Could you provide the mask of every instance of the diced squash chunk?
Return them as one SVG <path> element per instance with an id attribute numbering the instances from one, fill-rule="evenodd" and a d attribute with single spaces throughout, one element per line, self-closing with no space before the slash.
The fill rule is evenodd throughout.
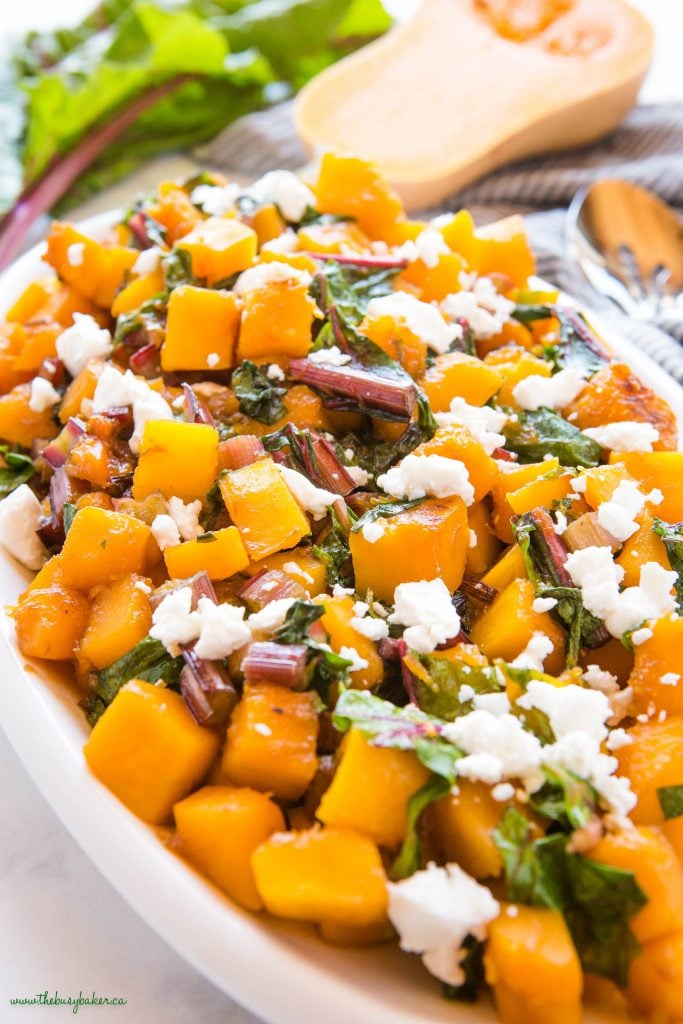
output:
<path id="1" fill-rule="evenodd" d="M 427 346 L 418 334 L 392 316 L 383 315 L 375 318 L 365 317 L 359 328 L 360 332 L 371 340 L 393 359 L 399 361 L 406 371 L 415 378 L 420 377 L 426 370 Z"/>
<path id="2" fill-rule="evenodd" d="M 117 317 L 125 313 L 139 309 L 143 303 L 165 291 L 165 284 L 162 270 L 159 268 L 151 272 L 136 278 L 124 287 L 117 295 L 112 304 L 111 310 L 112 316 Z"/>
<path id="3" fill-rule="evenodd" d="M 380 845 L 392 848 L 398 845 L 405 836 L 407 824 L 407 800 L 427 782 L 430 773 L 411 752 L 373 746 L 357 730 L 352 729 L 344 740 L 341 758 L 330 787 L 324 793 L 316 814 L 325 825 L 345 827 L 369 836 Z"/>
<path id="4" fill-rule="evenodd" d="M 164 371 L 183 370 L 223 370 L 233 367 L 240 317 L 240 310 L 234 293 L 185 285 L 173 290 L 169 299 L 166 335 L 161 350 L 161 366 Z"/>
<path id="5" fill-rule="evenodd" d="M 218 455 L 218 433 L 212 426 L 178 421 L 149 421 L 145 425 L 140 448 L 139 460 L 134 474 L 133 495 L 137 501 L 157 491 L 168 498 L 176 496 L 187 502 L 198 498 L 203 499 L 214 484 L 217 475 Z"/>
<path id="6" fill-rule="evenodd" d="M 289 357 L 293 358 L 306 356 L 312 344 L 312 327 L 316 309 L 315 303 L 309 294 L 308 287 L 304 282 L 292 280 L 272 282 L 250 290 L 245 295 L 243 301 L 243 311 L 238 344 L 238 359 L 262 360 L 268 357 Z"/>
<path id="7" fill-rule="evenodd" d="M 627 539 L 619 555 L 614 561 L 625 571 L 621 586 L 626 587 L 638 586 L 640 579 L 640 571 L 643 565 L 649 562 L 656 562 L 667 570 L 672 569 L 669 560 L 664 542 L 654 531 L 653 518 L 645 511 L 635 519 L 639 526 L 639 530 Z"/>
<path id="8" fill-rule="evenodd" d="M 496 273 L 506 275 L 514 286 L 523 287 L 535 270 L 535 261 L 527 238 L 523 219 L 517 214 L 476 230 L 472 215 L 466 210 L 459 210 L 448 223 L 441 225 L 440 230 L 449 246 L 465 257 L 470 268 L 481 275 Z"/>
<path id="9" fill-rule="evenodd" d="M 62 424 L 66 424 L 70 418 L 78 415 L 82 404 L 85 399 L 92 399 L 94 395 L 103 364 L 96 360 L 91 360 L 86 365 L 70 383 L 65 392 L 59 410 L 59 420 Z"/>
<path id="10" fill-rule="evenodd" d="M 39 438 L 52 439 L 58 432 L 58 427 L 54 419 L 52 407 L 40 412 L 33 411 L 29 406 L 31 390 L 29 384 L 19 384 L 8 393 L 0 397 L 0 440 L 28 448 Z"/>
<path id="11" fill-rule="evenodd" d="M 536 480 L 556 477 L 559 472 L 559 462 L 556 457 L 540 463 L 533 463 L 520 466 L 499 474 L 498 478 L 493 491 L 493 505 L 492 526 L 497 536 L 506 543 L 513 543 L 514 537 L 510 521 L 514 514 L 511 506 L 508 501 L 508 495 Z"/>
<path id="12" fill-rule="evenodd" d="M 44 359 L 56 357 L 56 341 L 61 331 L 59 325 L 51 323 L 44 325 L 30 325 L 25 328 L 25 337 L 20 351 L 14 358 L 14 370 L 20 373 L 30 369 L 34 374 L 39 370 Z"/>
<path id="13" fill-rule="evenodd" d="M 55 584 L 27 591 L 20 599 L 15 614 L 16 630 L 18 644 L 23 656 L 54 660 L 71 659 L 75 648 L 82 636 L 88 620 L 89 605 L 87 599 L 75 589 Z"/>
<path id="14" fill-rule="evenodd" d="M 163 227 L 168 241 L 173 242 L 185 235 L 201 221 L 201 214 L 191 201 L 187 193 L 180 185 L 173 181 L 165 181 L 160 183 L 155 201 L 148 209 L 149 215 Z"/>
<path id="15" fill-rule="evenodd" d="M 670 933 L 683 929 L 683 867 L 667 839 L 656 829 L 639 827 L 605 835 L 587 854 L 590 859 L 618 868 L 633 872 L 636 881 L 648 901 L 630 920 L 631 930 L 640 943 L 645 943 Z"/>
<path id="16" fill-rule="evenodd" d="M 316 747 L 318 723 L 314 697 L 310 692 L 296 692 L 268 683 L 245 685 L 243 696 L 232 716 L 222 757 L 221 769 L 226 779 L 233 783 L 272 793 L 280 799 L 295 800 L 303 794 L 317 769 Z"/>
<path id="17" fill-rule="evenodd" d="M 457 397 L 464 399 L 469 405 L 482 406 L 501 388 L 502 378 L 493 367 L 489 366 L 479 359 L 465 353 L 455 352 L 436 356 L 435 360 L 422 379 L 421 384 L 428 398 L 433 411 L 438 412 L 445 412 L 449 410 L 451 401 Z"/>
<path id="18" fill-rule="evenodd" d="M 632 742 L 616 751 L 619 767 L 617 774 L 628 779 L 637 798 L 637 803 L 630 816 L 636 824 L 659 825 L 665 820 L 657 792 L 659 788 L 683 785 L 683 761 L 680 756 L 683 749 L 683 718 L 680 714 L 672 715 L 662 722 L 652 721 L 635 724 L 629 731 Z"/>
<path id="19" fill-rule="evenodd" d="M 66 585 L 85 591 L 95 586 L 109 583 L 117 578 L 134 574 L 145 575 L 150 559 L 150 546 L 153 542 L 150 528 L 143 522 L 127 515 L 91 506 L 79 510 L 74 517 L 62 550 L 62 577 Z"/>
<path id="20" fill-rule="evenodd" d="M 164 549 L 164 559 L 170 578 L 186 578 L 205 570 L 211 580 L 222 580 L 246 569 L 249 563 L 249 558 L 237 528 L 231 526 L 206 535 L 201 539 L 192 540 Z"/>
<path id="21" fill-rule="evenodd" d="M 284 549 L 294 547 L 302 538 L 310 533 L 310 524 L 283 480 L 272 459 L 266 458 L 240 469 L 223 473 L 218 481 L 224 502 L 233 522 L 239 531 L 249 556 L 254 559 L 261 559 Z"/>
<path id="22" fill-rule="evenodd" d="M 461 273 L 466 270 L 466 265 L 462 257 L 454 253 L 443 253 L 438 256 L 436 264 L 429 267 L 419 258 L 411 262 L 406 269 L 402 271 L 396 280 L 397 288 L 405 287 L 410 291 L 417 289 L 421 300 L 427 302 L 440 302 L 448 295 L 459 290 L 459 278 Z"/>
<path id="23" fill-rule="evenodd" d="M 671 451 L 661 452 L 657 451 L 650 453 L 610 453 L 609 463 L 623 466 L 631 477 L 636 480 L 644 493 L 648 493 L 653 489 L 661 490 L 663 501 L 655 506 L 655 515 L 668 522 L 678 522 L 683 516 L 683 453 Z"/>
<path id="24" fill-rule="evenodd" d="M 378 849 L 370 839 L 348 830 L 339 828 L 314 829 L 295 833 L 277 833 L 255 851 L 252 862 L 257 888 L 268 911 L 280 917 L 313 922 L 331 922 L 352 926 L 369 926 L 383 923 L 386 918 L 387 899 L 385 875 Z"/>
<path id="25" fill-rule="evenodd" d="M 137 250 L 116 245 L 107 247 L 81 233 L 72 225 L 56 221 L 52 225 L 47 241 L 47 250 L 44 258 L 57 272 L 62 280 L 72 286 L 97 305 L 106 309 L 110 308 L 127 272 L 131 269 L 140 254 Z"/>
<path id="26" fill-rule="evenodd" d="M 671 715 L 683 714 L 683 668 L 681 661 L 683 646 L 683 618 L 670 615 L 651 623 L 652 636 L 634 648 L 635 660 L 629 683 L 633 687 L 637 709 L 645 713 L 652 702 L 657 711 L 664 711 Z"/>
<path id="27" fill-rule="evenodd" d="M 484 957 L 486 979 L 493 989 L 496 1008 L 502 1024 L 580 1024 L 583 1019 L 581 1000 L 583 981 L 579 959 L 563 916 L 559 911 L 538 907 L 515 906 L 513 915 L 504 910 L 489 926 L 488 941 Z"/>
<path id="28" fill-rule="evenodd" d="M 253 262 L 256 255 L 257 243 L 256 232 L 235 218 L 210 217 L 197 225 L 176 244 L 178 248 L 190 253 L 193 276 L 205 280 L 209 286 L 228 278 L 248 268 Z"/>
<path id="29" fill-rule="evenodd" d="M 483 448 L 467 428 L 456 425 L 450 425 L 438 428 L 431 439 L 419 445 L 412 453 L 417 456 L 435 454 L 463 462 L 468 472 L 469 481 L 474 490 L 474 501 L 480 501 L 497 483 L 500 473 L 496 462 Z"/>
<path id="30" fill-rule="evenodd" d="M 252 576 L 262 572 L 277 569 L 288 575 L 296 582 L 302 585 L 311 596 L 316 596 L 326 591 L 326 565 L 313 553 L 312 549 L 306 546 L 301 546 L 289 551 L 285 551 L 274 554 L 258 561 L 251 561 L 244 571 L 247 575 Z"/>
<path id="31" fill-rule="evenodd" d="M 371 239 L 381 239 L 391 244 L 403 241 L 400 235 L 400 225 L 406 220 L 401 200 L 389 187 L 374 164 L 356 157 L 337 155 L 327 152 L 322 156 L 318 179 L 315 188 L 318 209 L 323 213 L 350 216 Z"/>
<path id="32" fill-rule="evenodd" d="M 280 235 L 286 229 L 286 224 L 277 207 L 272 202 L 258 207 L 252 214 L 242 214 L 242 220 L 256 232 L 259 247 Z"/>
<path id="33" fill-rule="evenodd" d="M 492 530 L 490 513 L 484 502 L 478 502 L 471 507 L 468 512 L 468 519 L 470 531 L 475 535 L 475 543 L 468 548 L 466 563 L 466 574 L 480 577 L 491 568 L 502 547 L 500 540 L 496 537 Z"/>
<path id="34" fill-rule="evenodd" d="M 566 497 L 572 489 L 572 482 L 574 478 L 568 472 L 558 476 L 534 480 L 507 494 L 507 500 L 515 515 L 521 515 L 538 507 L 551 508 L 554 501 L 559 501 Z"/>
<path id="35" fill-rule="evenodd" d="M 464 779 L 458 781 L 457 792 L 451 793 L 435 803 L 429 808 L 427 816 L 429 839 L 444 861 L 458 863 L 469 874 L 478 879 L 497 877 L 502 873 L 503 863 L 492 833 L 498 826 L 505 805 L 493 799 L 489 786 Z"/>
<path id="36" fill-rule="evenodd" d="M 548 612 L 535 612 L 532 607 L 535 596 L 534 588 L 528 579 L 518 579 L 508 585 L 475 621 L 471 631 L 471 638 L 490 659 L 500 658 L 510 662 L 523 651 L 535 633 L 542 633 L 553 642 L 553 650 L 545 659 L 544 670 L 552 674 L 560 673 L 564 666 L 565 635 L 562 626 L 554 620 Z"/>
<path id="37" fill-rule="evenodd" d="M 329 635 L 329 641 L 334 653 L 341 653 L 341 647 L 347 647 L 355 650 L 360 658 L 368 662 L 367 667 L 349 672 L 351 683 L 354 688 L 370 688 L 379 684 L 384 676 L 383 663 L 372 640 L 358 632 L 350 623 L 355 614 L 353 610 L 354 600 L 350 595 L 335 597 L 326 594 L 318 600 L 325 607 L 325 612 L 320 621 Z"/>
<path id="38" fill-rule="evenodd" d="M 163 824 L 169 820 L 173 806 L 204 778 L 218 750 L 220 741 L 217 733 L 196 723 L 180 694 L 163 687 L 135 679 L 125 684 L 97 722 L 84 748 L 85 759 L 92 773 L 131 811 L 149 824 Z"/>
<path id="39" fill-rule="evenodd" d="M 631 963 L 628 992 L 637 1010 L 647 1015 L 647 1019 L 662 1024 L 676 1024 L 683 1019 L 683 931 L 678 931 L 644 944 L 640 952 Z"/>
<path id="40" fill-rule="evenodd" d="M 378 600 L 393 603 L 395 589 L 400 583 L 442 578 L 450 592 L 456 590 L 462 579 L 470 538 L 465 504 L 460 497 L 445 499 L 430 499 L 397 515 L 380 520 L 385 530 L 376 541 L 370 542 L 361 531 L 351 533 L 349 538 L 357 592 L 363 594 L 369 589 Z"/>
<path id="41" fill-rule="evenodd" d="M 503 380 L 497 396 L 499 403 L 504 406 L 518 407 L 513 395 L 514 389 L 519 382 L 531 376 L 550 377 L 552 371 L 549 363 L 525 350 L 514 346 L 509 346 L 502 349 L 496 349 L 485 356 L 485 362 L 493 368 Z"/>
<path id="42" fill-rule="evenodd" d="M 496 590 L 502 591 L 518 578 L 525 579 L 527 575 L 523 556 L 518 544 L 512 544 L 501 557 L 482 578 L 482 582 Z"/>
<path id="43" fill-rule="evenodd" d="M 79 658 L 98 670 L 107 667 L 132 648 L 148 634 L 152 624 L 151 606 L 147 594 L 135 584 L 139 581 L 135 576 L 126 576 L 114 581 L 96 593 L 91 603 L 87 626 L 78 650 Z"/>
<path id="44" fill-rule="evenodd" d="M 260 910 L 263 904 L 255 885 L 251 862 L 253 852 L 274 833 L 285 829 L 284 818 L 281 811 L 269 797 L 252 789 L 217 786 L 206 786 L 176 804 L 173 809 L 181 852 L 210 880 L 227 895 L 249 910 Z"/>
<path id="45" fill-rule="evenodd" d="M 618 486 L 623 481 L 632 479 L 624 466 L 620 465 L 602 465 L 589 468 L 582 472 L 582 478 L 586 481 L 583 493 L 586 502 L 594 511 L 602 503 L 609 500 Z"/>
<path id="46" fill-rule="evenodd" d="M 351 251 L 366 253 L 371 251 L 370 239 L 351 221 L 340 221 L 334 223 L 326 224 L 322 223 L 305 225 L 298 229 L 299 247 L 303 250 L 321 253 L 332 253 L 337 254 Z"/>

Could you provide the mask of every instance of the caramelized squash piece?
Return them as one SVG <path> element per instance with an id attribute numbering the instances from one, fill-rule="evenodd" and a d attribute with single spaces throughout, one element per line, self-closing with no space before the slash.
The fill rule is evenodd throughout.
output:
<path id="1" fill-rule="evenodd" d="M 433 363 L 424 375 L 420 382 L 429 400 L 433 412 L 445 412 L 449 410 L 451 401 L 458 396 L 471 405 L 483 406 L 493 397 L 502 385 L 502 378 L 494 368 L 486 365 L 482 360 L 465 353 L 455 352 L 436 356 Z"/>
<path id="2" fill-rule="evenodd" d="M 266 458 L 237 470 L 224 472 L 219 479 L 219 486 L 223 500 L 233 522 L 239 531 L 246 550 L 251 558 L 260 559 L 286 548 L 294 547 L 302 538 L 310 533 L 309 522 L 286 485 L 282 476 L 270 458 Z"/>
<path id="3" fill-rule="evenodd" d="M 640 952 L 631 963 L 629 978 L 628 992 L 637 1010 L 646 1015 L 648 1020 L 655 1021 L 659 1024 L 674 1024 L 683 1019 L 683 931 L 679 930 L 644 944 Z"/>
<path id="4" fill-rule="evenodd" d="M 552 618 L 549 612 L 535 612 L 532 607 L 535 596 L 533 585 L 526 579 L 518 579 L 508 585 L 475 621 L 470 634 L 473 641 L 489 659 L 501 658 L 509 662 L 522 653 L 535 633 L 542 633 L 553 642 L 553 649 L 544 662 L 544 670 L 552 674 L 558 674 L 564 667 L 565 634 L 561 625 Z"/>
<path id="5" fill-rule="evenodd" d="M 679 714 L 672 714 L 664 722 L 654 721 L 635 724 L 629 731 L 632 742 L 615 752 L 619 762 L 618 774 L 628 779 L 638 801 L 630 815 L 635 824 L 658 825 L 665 821 L 657 792 L 659 788 L 683 785 L 683 763 L 680 758 L 683 747 L 683 717 Z"/>
<path id="6" fill-rule="evenodd" d="M 289 357 L 293 358 L 306 356 L 312 345 L 312 327 L 317 308 L 308 291 L 308 287 L 303 281 L 290 281 L 272 282 L 246 292 L 243 301 L 243 311 L 238 344 L 238 361 L 245 359 L 260 361 L 269 358 Z"/>
<path id="7" fill-rule="evenodd" d="M 399 362 L 412 377 L 418 378 L 426 371 L 427 347 L 424 341 L 405 324 L 388 315 L 373 318 L 366 316 L 359 328 L 360 333 L 371 340 L 393 359 Z"/>
<path id="8" fill-rule="evenodd" d="M 117 245 L 107 247 L 83 234 L 70 224 L 54 221 L 48 236 L 45 259 L 56 271 L 62 280 L 76 289 L 99 307 L 109 309 L 126 275 L 138 258 L 139 251 Z"/>
<path id="9" fill-rule="evenodd" d="M 165 421 L 148 421 L 145 425 L 140 447 L 139 460 L 134 474 L 133 497 L 140 500 L 158 491 L 166 497 L 177 496 L 186 502 L 204 498 L 216 480 L 218 460 L 218 434 L 214 427 L 205 424 Z"/>
<path id="10" fill-rule="evenodd" d="M 502 873 L 503 863 L 492 833 L 498 827 L 505 805 L 493 799 L 490 787 L 484 784 L 463 779 L 458 781 L 457 792 L 452 792 L 430 806 L 426 815 L 429 839 L 444 862 L 458 863 L 467 873 L 478 879 L 497 877 Z"/>
<path id="11" fill-rule="evenodd" d="M 62 564 L 62 577 L 66 585 L 86 592 L 95 586 L 109 583 L 117 578 L 136 574 L 145 576 L 155 549 L 150 528 L 144 523 L 132 517 L 92 506 L 88 506 L 79 510 L 74 517 L 61 552 Z"/>
<path id="12" fill-rule="evenodd" d="M 26 383 L 14 387 L 8 394 L 0 396 L 0 440 L 30 449 L 34 441 L 40 438 L 48 440 L 56 436 L 58 428 L 53 415 L 53 407 L 40 412 L 33 411 L 29 406 L 31 392 L 30 385 Z"/>
<path id="13" fill-rule="evenodd" d="M 653 489 L 660 490 L 664 499 L 655 506 L 655 514 L 660 518 L 671 523 L 679 521 L 683 515 L 683 453 L 671 451 L 656 451 L 651 453 L 610 453 L 609 460 L 615 467 L 622 466 L 632 478 L 637 481 L 641 490 L 647 494 Z"/>
<path id="14" fill-rule="evenodd" d="M 126 576 L 115 581 L 97 592 L 91 602 L 87 626 L 78 648 L 79 659 L 98 670 L 107 667 L 147 636 L 152 625 L 152 614 L 148 595 L 135 584 L 142 579 L 135 576 Z"/>
<path id="15" fill-rule="evenodd" d="M 335 653 L 341 653 L 341 647 L 353 648 L 362 659 L 368 663 L 366 667 L 349 672 L 352 687 L 360 689 L 370 688 L 379 684 L 384 676 L 384 666 L 373 641 L 358 632 L 350 623 L 355 614 L 353 610 L 354 598 L 348 595 L 337 597 L 326 594 L 318 599 L 318 603 L 324 604 L 325 612 L 319 621 L 328 633 L 330 645 Z"/>
<path id="16" fill-rule="evenodd" d="M 624 571 L 624 577 L 621 586 L 626 587 L 638 586 L 640 579 L 640 571 L 643 565 L 652 561 L 656 562 L 666 570 L 670 571 L 671 567 L 664 542 L 653 530 L 654 523 L 652 516 L 645 512 L 634 519 L 639 525 L 639 530 L 626 540 L 620 553 L 615 561 Z"/>
<path id="17" fill-rule="evenodd" d="M 249 563 L 249 558 L 237 527 L 231 526 L 205 535 L 200 538 L 166 548 L 164 552 L 164 559 L 170 578 L 187 578 L 205 570 L 211 580 L 224 580 L 246 569 Z"/>
<path id="18" fill-rule="evenodd" d="M 467 575 L 479 577 L 486 573 L 493 565 L 502 547 L 500 540 L 496 537 L 492 529 L 491 517 L 485 502 L 475 503 L 468 511 L 468 519 L 470 531 L 474 533 L 476 542 L 468 548 L 465 571 Z"/>
<path id="19" fill-rule="evenodd" d="M 318 179 L 314 187 L 319 212 L 345 216 L 354 220 L 365 234 L 372 240 L 382 239 L 389 244 L 399 243 L 405 240 L 400 234 L 400 227 L 405 220 L 402 202 L 382 177 L 376 165 L 358 158 L 325 152 L 320 163 Z"/>
<path id="20" fill-rule="evenodd" d="M 646 712 L 651 703 L 657 711 L 664 711 L 669 715 L 683 715 L 683 667 L 681 663 L 681 652 L 683 648 L 683 618 L 669 614 L 663 618 L 651 623 L 652 636 L 643 643 L 634 647 L 634 666 L 628 683 L 633 687 L 636 706 L 639 712 Z"/>
<path id="21" fill-rule="evenodd" d="M 82 637 L 88 621 L 89 607 L 87 599 L 75 589 L 54 583 L 46 587 L 29 589 L 20 599 L 15 614 L 16 631 L 19 648 L 24 656 L 53 660 L 64 660 L 72 658 L 74 649 Z"/>
<path id="22" fill-rule="evenodd" d="M 177 248 L 190 254 L 193 275 L 211 286 L 248 268 L 256 258 L 257 238 L 256 232 L 235 218 L 211 217 L 199 223 L 177 242 Z"/>
<path id="23" fill-rule="evenodd" d="M 435 454 L 463 462 L 468 472 L 469 480 L 474 490 L 474 500 L 479 501 L 496 486 L 500 475 L 500 471 L 495 460 L 487 454 L 481 444 L 466 427 L 453 424 L 438 428 L 431 439 L 419 445 L 412 453 L 417 456 Z"/>
<path id="24" fill-rule="evenodd" d="M 234 364 L 234 357 L 240 320 L 240 310 L 236 297 L 230 292 L 184 285 L 172 290 L 168 305 L 168 315 L 165 339 L 161 348 L 161 366 L 164 371 L 185 370 L 217 371 L 231 368 Z"/>

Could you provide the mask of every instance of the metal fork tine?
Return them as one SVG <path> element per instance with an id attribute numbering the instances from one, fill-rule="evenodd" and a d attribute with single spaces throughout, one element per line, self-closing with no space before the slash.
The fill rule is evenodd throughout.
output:
<path id="1" fill-rule="evenodd" d="M 622 269 L 624 281 L 632 297 L 637 300 L 642 300 L 646 298 L 647 292 L 639 266 L 632 248 L 626 244 L 619 244 L 618 251 Z"/>

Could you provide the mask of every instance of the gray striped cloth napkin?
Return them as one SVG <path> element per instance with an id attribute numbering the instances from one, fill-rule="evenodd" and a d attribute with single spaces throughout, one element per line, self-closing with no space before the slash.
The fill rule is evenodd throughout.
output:
<path id="1" fill-rule="evenodd" d="M 427 215 L 467 206 L 480 224 L 517 212 L 525 214 L 528 229 L 538 260 L 538 273 L 585 303 L 669 372 L 678 381 L 683 384 L 683 318 L 661 317 L 656 324 L 637 322 L 620 313 L 610 300 L 596 292 L 566 258 L 564 235 L 564 211 L 578 189 L 600 177 L 621 177 L 649 188 L 676 208 L 683 211 L 683 103 L 637 107 L 616 131 L 598 143 L 581 149 L 523 161 L 493 173 L 453 196 Z M 243 118 L 195 155 L 203 162 L 241 179 L 255 177 L 274 167 L 295 169 L 305 164 L 306 156 L 293 129 L 291 104 L 283 104 Z"/>

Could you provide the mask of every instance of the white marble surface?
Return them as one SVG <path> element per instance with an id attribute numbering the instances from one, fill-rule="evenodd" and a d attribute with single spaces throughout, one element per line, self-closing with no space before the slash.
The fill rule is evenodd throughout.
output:
<path id="1" fill-rule="evenodd" d="M 0 732 L 0 937 L 0 1023 L 7 1024 L 41 1024 L 71 1020 L 122 1022 L 135 1024 L 254 1024 L 255 1019 L 218 991 L 178 957 L 136 915 L 100 875 L 59 822 L 21 766 L 4 734 Z M 659 46 L 657 59 L 642 96 L 648 103 L 683 98 L 679 51 L 683 32 L 683 6 L 679 0 L 638 0 L 637 5 L 647 12 L 658 28 Z M 0 9 L 0 35 L 76 16 L 91 6 L 90 0 L 24 0 L 21 5 L 5 3 Z M 9 998 L 57 990 L 64 996 L 95 991 L 102 996 L 120 996 L 128 1001 L 124 1007 L 82 1007 L 75 1018 L 69 1007 L 10 1007 Z M 394 0 L 393 7 L 406 9 L 414 0 Z"/>

